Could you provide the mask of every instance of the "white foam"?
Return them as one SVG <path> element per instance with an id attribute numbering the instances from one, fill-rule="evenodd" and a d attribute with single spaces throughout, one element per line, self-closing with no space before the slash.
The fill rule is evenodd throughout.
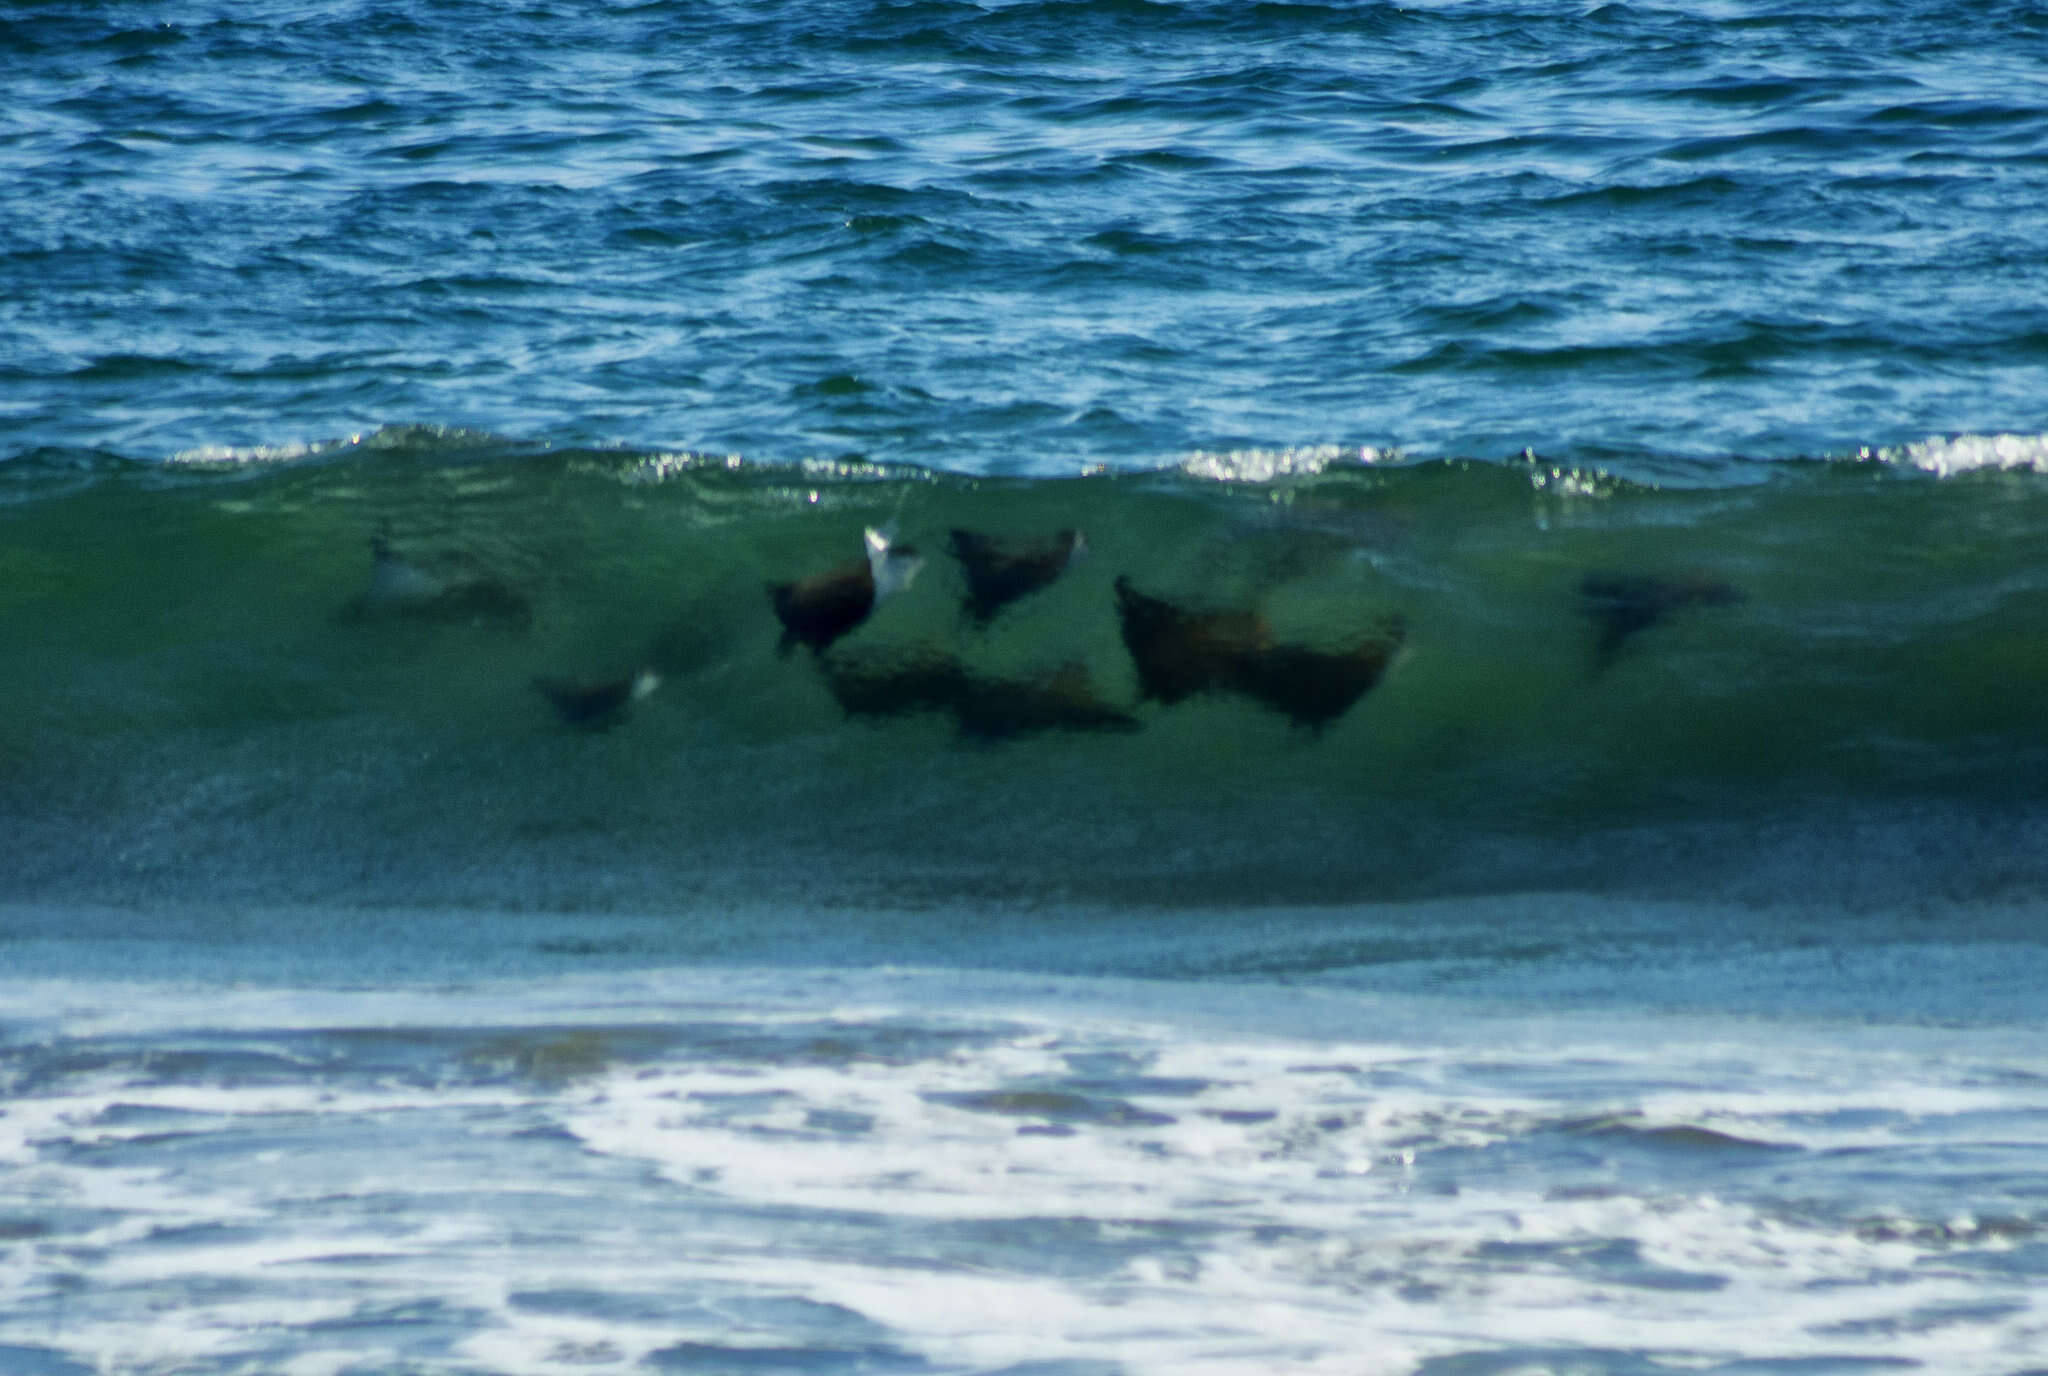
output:
<path id="1" fill-rule="evenodd" d="M 228 1362 L 259 1338 L 290 1353 L 263 1366 L 316 1372 L 411 1360 L 374 1315 L 416 1309 L 458 1335 L 449 1364 L 518 1373 L 637 1363 L 673 1345 L 800 1347 L 808 1312 L 947 1370 L 1086 1358 L 1138 1373 L 1354 1372 L 1502 1348 L 1627 1348 L 1696 1364 L 1887 1354 L 1965 1376 L 2006 1376 L 2048 1329 L 2035 1278 L 1966 1264 L 2012 1231 L 1977 1221 L 2019 1212 L 2040 1174 L 1988 1199 L 1982 1157 L 2048 1117 L 2048 1066 L 2035 1038 L 1939 1029 L 1888 1030 L 1673 1017 L 1479 1015 L 1454 1003 L 1308 990 L 907 972 L 695 972 L 618 974 L 441 990 L 42 990 L 52 996 L 10 1034 L 13 1049 L 58 1036 L 266 1051 L 265 1077 L 151 1076 L 145 1059 L 20 1083 L 0 1116 L 0 1219 L 75 1208 L 82 1217 L 0 1248 L 0 1341 L 54 1345 L 113 1370 L 144 1361 Z M 326 1029 L 489 1028 L 543 1041 L 579 1026 L 706 1028 L 659 1049 L 546 1080 L 505 1073 L 336 1075 L 304 1039 Z M 1849 1149 L 1858 1180 L 1893 1180 L 1936 1203 L 1898 1202 L 1900 1224 L 1820 1168 Z M 515 1301 L 545 1291 L 661 1298 L 614 1312 Z M 797 1304 L 795 1319 L 746 1308 L 750 1296 Z M 0 985 L 0 1009 L 37 1005 L 18 985 Z"/>
<path id="2" fill-rule="evenodd" d="M 1399 451 L 1362 447 L 1325 444 L 1279 448 L 1250 448 L 1225 451 L 1195 451 L 1182 460 L 1178 468 L 1189 476 L 1223 482 L 1264 483 L 1286 478 L 1321 475 L 1333 466 L 1348 464 L 1375 464 L 1399 461 Z"/>
<path id="3" fill-rule="evenodd" d="M 337 438 L 252 445 L 206 445 L 176 452 L 165 461 L 169 464 L 196 467 L 233 468 L 282 464 L 351 450 L 370 451 L 428 448 L 449 453 L 513 442 L 485 431 L 450 425 L 394 424 Z"/>
<path id="4" fill-rule="evenodd" d="M 1883 462 L 1916 468 L 1944 477 L 1985 470 L 2023 470 L 2048 473 L 2048 434 L 1993 433 L 1935 437 L 1901 446 L 1878 450 L 1871 456 Z"/>

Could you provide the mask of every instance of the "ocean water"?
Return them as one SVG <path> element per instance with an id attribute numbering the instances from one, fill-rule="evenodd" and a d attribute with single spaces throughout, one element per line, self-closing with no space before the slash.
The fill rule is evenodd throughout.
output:
<path id="1" fill-rule="evenodd" d="M 873 0 L 138 5 L 0 8 L 0 1015 L 0 1374 L 779 1373 L 2018 1376 L 2048 1371 L 2048 345 L 2048 18 L 2038 6 Z"/>

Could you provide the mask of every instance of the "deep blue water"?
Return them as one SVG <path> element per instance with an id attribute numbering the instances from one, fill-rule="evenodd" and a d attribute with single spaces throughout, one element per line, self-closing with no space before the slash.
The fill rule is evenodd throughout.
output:
<path id="1" fill-rule="evenodd" d="M 12 4 L 0 20 L 0 418 L 0 455 L 53 444 L 152 460 L 195 447 L 318 443 L 398 422 L 460 426 L 553 443 L 683 446 L 771 462 L 852 454 L 960 471 L 1044 474 L 1175 462 L 1192 451 L 1333 443 L 1492 459 L 1519 451 L 1641 466 L 1846 454 L 1950 433 L 2031 434 L 2048 427 L 2048 85 L 2048 19 L 2031 4 L 1257 4 L 1139 0 L 697 3 L 638 4 Z"/>

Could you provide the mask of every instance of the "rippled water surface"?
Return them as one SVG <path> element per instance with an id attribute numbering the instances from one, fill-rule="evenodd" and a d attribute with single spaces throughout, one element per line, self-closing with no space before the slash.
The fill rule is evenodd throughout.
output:
<path id="1" fill-rule="evenodd" d="M 1658 460 L 1836 454 L 1948 432 L 2031 432 L 2048 425 L 2048 272 L 2034 227 L 2048 218 L 2048 20 L 2029 4 L 1267 4 L 1138 0 L 406 5 L 349 3 L 12 5 L 0 27 L 10 97 L 0 121 L 0 397 L 7 447 L 93 446 L 147 459 L 194 447 L 322 441 L 397 421 L 463 425 L 540 440 L 690 446 L 777 461 L 844 452 L 979 472 L 1152 464 L 1198 449 L 1335 442 L 1492 457 L 1529 447 L 1568 458 Z"/>

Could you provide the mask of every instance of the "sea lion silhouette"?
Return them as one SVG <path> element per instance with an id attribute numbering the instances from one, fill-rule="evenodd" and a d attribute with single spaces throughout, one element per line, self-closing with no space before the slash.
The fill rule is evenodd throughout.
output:
<path id="1" fill-rule="evenodd" d="M 1675 578 L 1610 572 L 1588 573 L 1578 585 L 1585 613 L 1594 620 L 1598 632 L 1594 649 L 1596 672 L 1608 667 L 1631 637 L 1663 621 L 1672 612 L 1694 607 L 1735 605 L 1747 599 L 1745 593 L 1727 583 L 1697 574 Z"/>
<path id="2" fill-rule="evenodd" d="M 1141 723 L 1097 693 L 1082 664 L 1069 663 L 1046 675 L 1018 679 L 998 678 L 973 671 L 948 653 L 925 651 L 880 662 L 839 657 L 823 661 L 828 689 L 848 716 L 896 716 L 923 710 L 949 714 L 963 735 L 984 740 L 1005 740 L 1046 730 L 1137 730 Z"/>
<path id="3" fill-rule="evenodd" d="M 1126 732 L 1140 730 L 1141 723 L 1128 712 L 1100 697 L 1083 665 L 1069 661 L 1048 674 L 1019 679 L 1000 679 L 968 674 L 964 691 L 953 705 L 953 714 L 963 734 L 983 740 L 1004 740 L 1048 730 L 1115 731 Z"/>
<path id="4" fill-rule="evenodd" d="M 1138 591 L 1127 577 L 1118 577 L 1115 586 L 1124 641 L 1137 668 L 1143 696 L 1171 705 L 1194 693 L 1209 690 L 1235 691 L 1283 714 L 1294 724 L 1318 733 L 1378 683 L 1406 638 L 1406 622 L 1398 616 L 1384 618 L 1370 634 L 1344 649 L 1334 651 L 1275 642 L 1270 624 L 1254 611 L 1194 611 Z"/>
<path id="5" fill-rule="evenodd" d="M 550 702 L 559 718 L 567 724 L 594 729 L 607 729 L 623 720 L 632 704 L 654 692 L 662 680 L 653 671 L 643 668 L 630 675 L 616 679 L 585 681 L 539 676 L 532 680 L 533 686 Z"/>
<path id="6" fill-rule="evenodd" d="M 893 545 L 886 535 L 872 527 L 863 530 L 865 558 L 797 581 L 771 585 L 768 590 L 773 608 L 785 631 L 778 649 L 785 654 L 796 644 L 804 644 L 818 654 L 863 623 L 882 600 L 909 587 L 923 561 L 913 547 Z"/>
<path id="7" fill-rule="evenodd" d="M 1375 633 L 1343 650 L 1327 651 L 1292 645 L 1268 646 L 1240 659 L 1231 686 L 1287 716 L 1293 725 L 1306 727 L 1318 735 L 1329 722 L 1343 715 L 1359 698 L 1376 686 L 1405 640 L 1405 619 L 1395 616 L 1384 619 Z"/>
<path id="8" fill-rule="evenodd" d="M 950 711 L 966 689 L 966 669 L 954 656 L 930 649 L 885 657 L 864 657 L 845 652 L 819 660 L 828 692 L 848 716 L 896 716 L 918 711 Z"/>
<path id="9" fill-rule="evenodd" d="M 1049 585 L 1089 551 L 1084 534 L 1076 528 L 1061 529 L 1045 540 L 1003 539 L 957 527 L 950 532 L 950 549 L 961 565 L 967 581 L 966 612 L 981 626 L 990 621 L 1003 607 Z"/>
<path id="10" fill-rule="evenodd" d="M 1271 643 L 1271 627 L 1261 615 L 1240 611 L 1193 611 L 1138 591 L 1127 576 L 1119 576 L 1114 585 L 1123 639 L 1137 668 L 1142 696 L 1171 706 L 1196 692 L 1233 685 L 1240 662 Z"/>
<path id="11" fill-rule="evenodd" d="M 401 618 L 449 622 L 459 621 L 492 622 L 524 631 L 532 623 L 532 602 L 508 584 L 464 559 L 446 557 L 429 561 L 401 555 L 381 533 L 370 540 L 372 560 L 370 578 L 362 593 L 341 609 L 341 620 Z"/>

